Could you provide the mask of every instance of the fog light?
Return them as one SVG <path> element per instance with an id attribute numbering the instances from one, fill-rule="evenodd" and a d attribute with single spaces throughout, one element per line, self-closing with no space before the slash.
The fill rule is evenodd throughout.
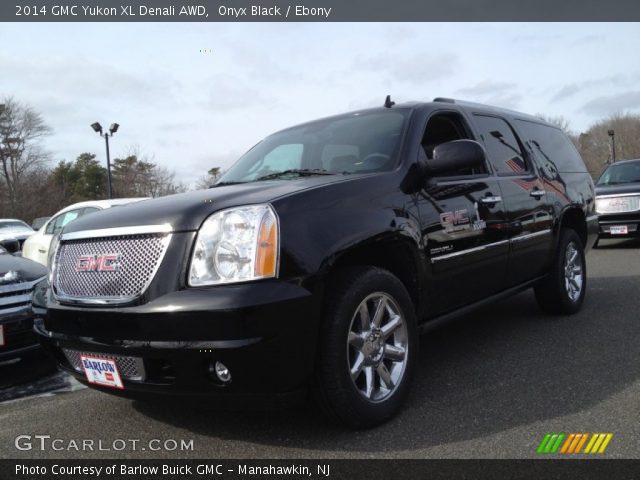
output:
<path id="1" fill-rule="evenodd" d="M 220 361 L 215 362 L 214 370 L 217 378 L 223 383 L 227 383 L 231 381 L 231 374 L 228 368 Z"/>

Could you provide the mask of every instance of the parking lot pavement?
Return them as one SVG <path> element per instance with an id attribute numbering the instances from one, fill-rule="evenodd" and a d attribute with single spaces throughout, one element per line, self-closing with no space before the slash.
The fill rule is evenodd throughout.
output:
<path id="1" fill-rule="evenodd" d="M 609 432 L 614 434 L 603 458 L 640 458 L 640 323 L 637 316 L 640 309 L 640 241 L 606 241 L 588 255 L 589 283 L 585 306 L 578 315 L 562 318 L 540 314 L 531 291 L 475 312 L 422 338 L 419 370 L 408 403 L 402 413 L 388 424 L 372 430 L 352 432 L 328 424 L 309 404 L 294 410 L 275 412 L 224 412 L 203 404 L 189 407 L 182 403 L 143 403 L 105 395 L 88 389 L 45 397 L 28 398 L 0 405 L 0 456 L 7 458 L 101 458 L 191 457 L 196 458 L 385 458 L 515 458 L 536 456 L 535 450 L 546 432 Z M 16 435 L 46 435 L 66 441 L 88 439 L 102 442 L 102 448 L 111 448 L 115 439 L 139 440 L 138 450 L 79 452 L 75 450 L 19 451 L 14 446 Z M 193 451 L 150 451 L 146 446 L 149 439 L 193 440 Z"/>

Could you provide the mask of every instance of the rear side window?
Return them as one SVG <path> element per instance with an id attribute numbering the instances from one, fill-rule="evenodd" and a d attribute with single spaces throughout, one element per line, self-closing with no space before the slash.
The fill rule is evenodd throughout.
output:
<path id="1" fill-rule="evenodd" d="M 544 170 L 548 172 L 579 173 L 586 173 L 587 169 L 583 161 L 574 145 L 560 129 L 553 127 L 524 120 L 516 120 L 517 127 L 524 136 L 529 147 L 534 153 L 539 160 Z"/>
<path id="2" fill-rule="evenodd" d="M 527 173 L 530 169 L 523 153 L 521 145 L 512 129 L 506 121 L 498 117 L 479 115 L 475 115 L 475 122 L 483 140 L 487 151 L 488 158 L 498 175 L 521 175 Z"/>

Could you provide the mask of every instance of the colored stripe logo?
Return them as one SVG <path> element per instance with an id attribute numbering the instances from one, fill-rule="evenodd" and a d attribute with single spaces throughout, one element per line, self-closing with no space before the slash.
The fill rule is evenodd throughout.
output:
<path id="1" fill-rule="evenodd" d="M 536 451 L 539 454 L 581 454 L 600 454 L 604 453 L 613 436 L 613 433 L 563 433 L 546 433 Z"/>

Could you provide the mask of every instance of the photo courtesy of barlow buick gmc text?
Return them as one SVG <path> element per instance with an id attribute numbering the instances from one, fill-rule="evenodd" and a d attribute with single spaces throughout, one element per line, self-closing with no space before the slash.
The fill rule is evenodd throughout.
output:
<path id="1" fill-rule="evenodd" d="M 0 480 L 130 479 L 514 479 L 628 479 L 640 477 L 640 125 L 640 66 L 633 54 L 640 45 L 640 4 L 627 0 L 426 1 L 400 0 L 200 1 L 91 0 L 84 2 L 38 0 L 0 3 Z"/>

